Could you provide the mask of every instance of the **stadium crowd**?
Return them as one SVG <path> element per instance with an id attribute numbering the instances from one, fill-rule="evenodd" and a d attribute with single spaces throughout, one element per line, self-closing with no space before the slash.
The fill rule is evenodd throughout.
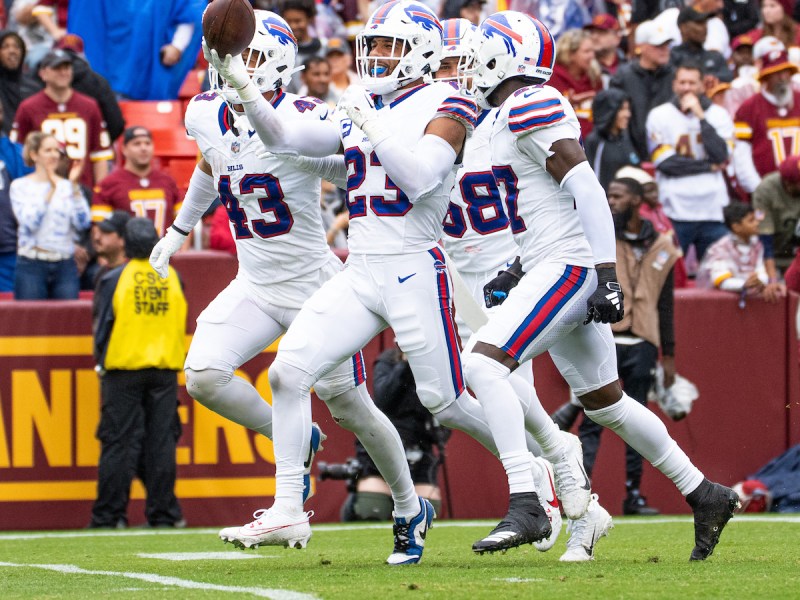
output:
<path id="1" fill-rule="evenodd" d="M 535 13 L 557 38 L 557 63 L 549 83 L 569 99 L 579 118 L 590 162 L 605 188 L 623 166 L 639 167 L 654 177 L 658 194 L 641 207 L 644 215 L 672 234 L 685 256 L 676 267 L 675 287 L 691 286 L 708 247 L 727 234 L 722 209 L 732 200 L 753 204 L 762 243 L 752 242 L 763 278 L 746 286 L 745 292 L 774 301 L 786 292 L 782 275 L 792 263 L 799 240 L 800 198 L 797 158 L 800 153 L 800 24 L 800 6 L 790 0 L 669 2 L 548 0 L 426 0 L 442 19 L 463 17 L 478 25 L 483 16 L 505 8 Z M 81 183 L 96 223 L 117 207 L 153 219 L 159 233 L 174 214 L 188 185 L 188 168 L 170 168 L 169 152 L 160 153 L 159 135 L 151 136 L 151 147 L 134 170 L 120 137 L 125 127 L 148 126 L 137 113 L 127 120 L 120 108 L 136 101 L 189 100 L 201 80 L 207 90 L 206 64 L 199 49 L 200 21 L 206 2 L 113 2 L 114 11 L 96 13 L 105 0 L 69 4 L 68 0 L 6 0 L 0 6 L 0 98 L 4 112 L 0 148 L 8 184 L 32 171 L 33 165 L 22 166 L 23 145 L 30 131 L 52 132 L 71 160 L 84 160 Z M 286 90 L 317 97 L 334 107 L 347 86 L 358 81 L 353 62 L 352 40 L 371 11 L 383 2 L 291 0 L 251 0 L 255 8 L 272 10 L 285 17 L 298 40 L 298 63 L 306 67 L 294 75 Z M 4 233 L 0 257 L 0 292 L 13 293 L 16 256 L 52 250 L 42 238 L 42 248 L 12 234 L 17 229 L 12 197 L 19 184 L 0 191 L 0 228 Z M 225 209 L 216 202 L 186 249 L 211 248 L 235 253 Z M 321 200 L 330 245 L 346 249 L 347 214 L 342 192 L 325 183 Z M 93 290 L 97 263 L 91 231 L 77 229 L 75 258 L 81 290 Z M 698 284 L 730 290 L 742 274 L 726 271 L 711 280 L 700 278 Z M 681 66 L 698 73 L 699 83 L 675 82 Z M 110 15 L 103 27 L 95 27 L 96 14 Z M 101 183 L 108 173 L 123 184 Z M 673 113 L 661 104 L 679 104 Z M 146 48 L 134 40 L 152 40 Z"/>

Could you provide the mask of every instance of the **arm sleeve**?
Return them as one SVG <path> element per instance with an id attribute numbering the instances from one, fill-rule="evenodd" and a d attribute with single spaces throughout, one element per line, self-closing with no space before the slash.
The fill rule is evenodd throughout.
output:
<path id="1" fill-rule="evenodd" d="M 764 258 L 769 259 L 774 258 L 774 251 L 773 234 L 760 234 L 759 237 L 762 243 L 764 250 Z"/>
<path id="2" fill-rule="evenodd" d="M 703 145 L 708 155 L 708 159 L 711 163 L 716 164 L 723 163 L 728 160 L 728 142 L 720 134 L 714 126 L 705 119 L 700 121 L 702 139 Z"/>
<path id="3" fill-rule="evenodd" d="M 292 120 L 291 127 L 284 127 L 274 108 L 259 94 L 254 100 L 242 103 L 249 121 L 268 150 L 286 150 L 310 157 L 325 157 L 336 153 L 341 145 L 339 133 L 335 124 L 331 120 L 317 121 Z"/>
<path id="4" fill-rule="evenodd" d="M 218 195 L 217 191 L 214 185 L 214 178 L 203 172 L 199 167 L 195 167 L 189 186 L 180 210 L 174 221 L 175 226 L 182 231 L 187 232 L 191 231 Z"/>
<path id="5" fill-rule="evenodd" d="M 560 186 L 574 197 L 579 218 L 595 258 L 595 264 L 616 263 L 616 241 L 612 217 L 607 199 L 604 191 L 588 162 L 582 161 L 570 170 L 564 177 Z"/>
<path id="6" fill-rule="evenodd" d="M 738 182 L 746 192 L 751 193 L 756 189 L 761 180 L 761 178 L 755 166 L 752 155 L 752 145 L 748 142 L 740 140 L 736 140 L 733 153 L 733 162 L 735 174 Z"/>
<path id="7" fill-rule="evenodd" d="M 675 337 L 674 334 L 674 269 L 671 268 L 663 286 L 658 300 L 657 307 L 659 318 L 659 330 L 662 355 L 667 356 L 674 356 Z"/>
<path id="8" fill-rule="evenodd" d="M 688 157 L 680 156 L 676 154 L 675 154 L 661 160 L 657 166 L 657 170 L 665 175 L 672 177 L 681 177 L 694 175 L 711 172 L 711 164 L 706 160 L 700 160 Z"/>
<path id="9" fill-rule="evenodd" d="M 77 231 L 82 232 L 89 228 L 91 224 L 91 213 L 90 208 L 83 191 L 79 189 L 78 193 L 73 190 L 73 212 L 71 216 L 72 225 Z M 70 183 L 67 184 L 71 187 Z"/>
<path id="10" fill-rule="evenodd" d="M 387 174 L 392 180 L 408 197 L 412 203 L 423 198 L 441 184 L 453 168 L 457 157 L 455 150 L 447 141 L 436 135 L 428 134 L 423 136 L 414 148 L 405 148 L 395 137 L 386 137 L 373 147 Z"/>
<path id="11" fill-rule="evenodd" d="M 301 170 L 321 178 L 333 184 L 337 187 L 346 190 L 347 188 L 347 170 L 345 160 L 343 155 L 332 155 L 320 158 L 298 157 L 287 156 L 283 159 L 292 164 Z"/>
<path id="12" fill-rule="evenodd" d="M 108 345 L 111 335 L 115 318 L 113 307 L 113 298 L 122 268 L 114 275 L 109 274 L 101 279 L 97 286 L 94 299 L 95 305 L 94 334 L 94 356 L 96 363 L 102 367 L 104 365 Z"/>

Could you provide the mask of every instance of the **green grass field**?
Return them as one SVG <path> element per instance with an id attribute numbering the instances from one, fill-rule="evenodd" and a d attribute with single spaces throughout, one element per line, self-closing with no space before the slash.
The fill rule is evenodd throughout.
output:
<path id="1" fill-rule="evenodd" d="M 552 551 L 540 555 L 531 545 L 502 554 L 474 556 L 470 544 L 490 530 L 492 522 L 441 521 L 429 534 L 423 562 L 417 566 L 391 567 L 382 564 L 391 549 L 391 528 L 387 525 L 318 525 L 306 551 L 266 548 L 242 552 L 220 543 L 214 529 L 150 530 L 9 533 L 0 534 L 0 598 L 126 598 L 171 599 L 188 598 L 265 597 L 283 600 L 392 598 L 490 598 L 495 599 L 522 598 L 800 598 L 800 516 L 737 516 L 728 526 L 714 555 L 703 563 L 688 563 L 693 537 L 691 519 L 683 517 L 649 519 L 617 518 L 610 536 L 598 541 L 594 563 L 566 564 L 557 561 L 565 546 L 566 530 Z"/>

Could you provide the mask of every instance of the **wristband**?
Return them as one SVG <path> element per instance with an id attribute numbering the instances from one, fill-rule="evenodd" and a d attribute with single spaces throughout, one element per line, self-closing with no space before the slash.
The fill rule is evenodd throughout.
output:
<path id="1" fill-rule="evenodd" d="M 176 227 L 174 223 L 171 226 L 171 228 L 177 232 L 185 237 L 186 237 L 190 234 L 187 232 L 185 232 L 177 227 Z"/>

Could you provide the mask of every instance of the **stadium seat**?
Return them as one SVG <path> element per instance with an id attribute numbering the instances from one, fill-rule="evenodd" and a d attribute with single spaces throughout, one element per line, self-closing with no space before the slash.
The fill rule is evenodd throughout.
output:
<path id="1" fill-rule="evenodd" d="M 184 100 L 189 100 L 201 92 L 201 87 L 202 81 L 205 75 L 205 70 L 195 69 L 188 73 L 186 79 L 185 79 L 179 92 L 179 99 Z"/>
<path id="2" fill-rule="evenodd" d="M 183 104 L 179 101 L 120 101 L 120 105 L 127 127 L 138 125 L 144 126 L 154 132 L 158 130 L 183 130 Z"/>
<path id="3" fill-rule="evenodd" d="M 151 130 L 153 137 L 153 141 L 155 148 L 155 156 L 161 159 L 168 161 L 175 159 L 197 159 L 198 149 L 196 142 L 192 139 L 188 137 L 183 126 L 176 128 L 163 130 L 157 129 Z"/>
<path id="4" fill-rule="evenodd" d="M 162 160 L 162 168 L 176 181 L 178 188 L 185 192 L 188 188 L 190 180 L 198 160 L 194 157 L 192 158 L 180 158 L 166 159 Z"/>

